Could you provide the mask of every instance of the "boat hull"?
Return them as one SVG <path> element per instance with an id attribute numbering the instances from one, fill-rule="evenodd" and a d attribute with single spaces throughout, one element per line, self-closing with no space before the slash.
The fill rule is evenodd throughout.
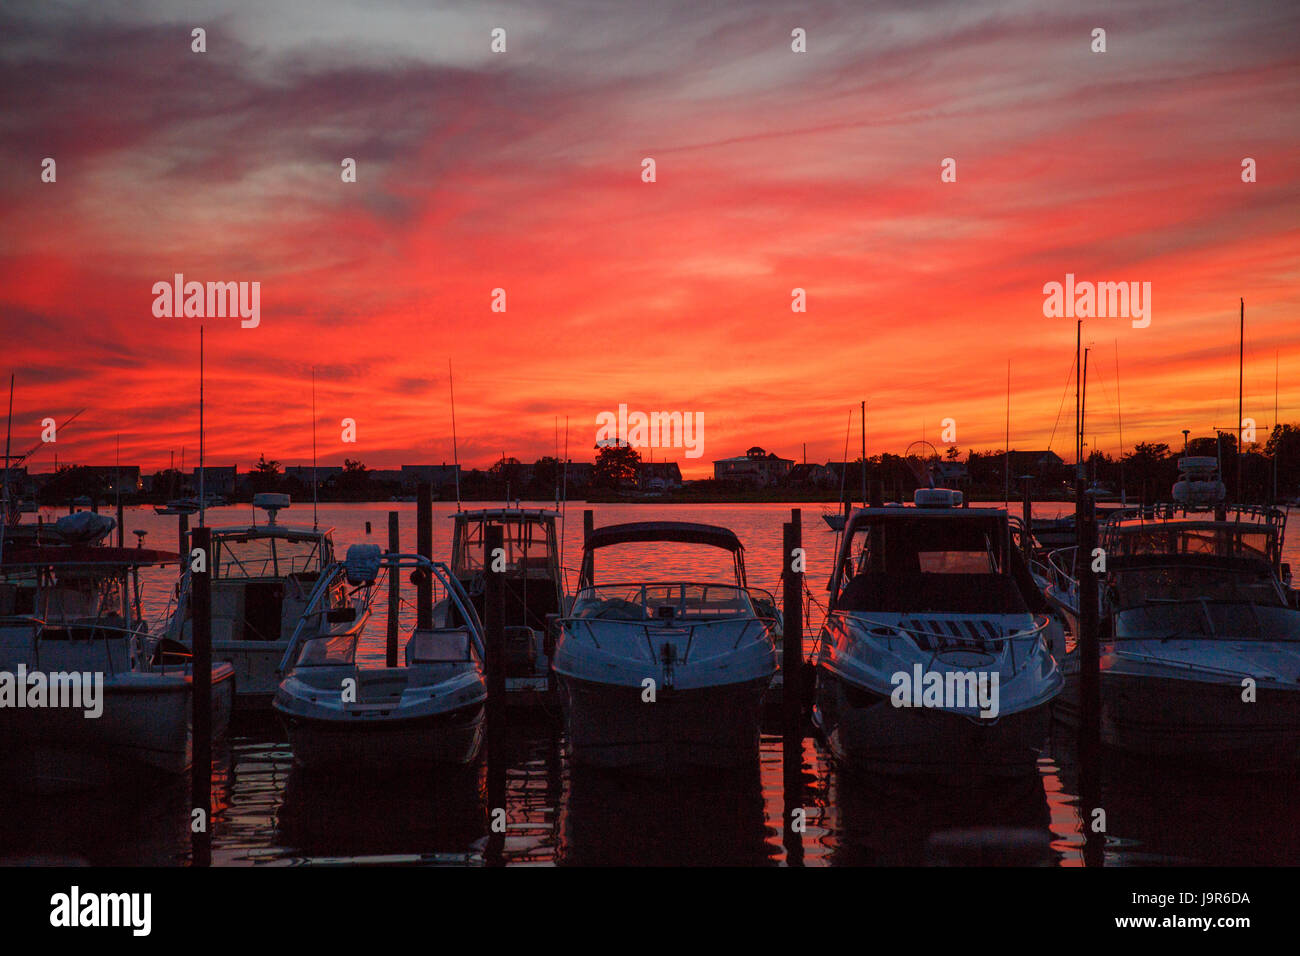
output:
<path id="1" fill-rule="evenodd" d="M 561 674 L 570 754 L 575 761 L 590 766 L 658 775 L 704 769 L 741 767 L 758 760 L 762 701 L 772 676 L 740 683 L 706 686 L 689 689 L 659 688 L 654 703 L 642 702 L 642 688 L 596 682 Z"/>
<path id="2" fill-rule="evenodd" d="M 388 770 L 416 765 L 466 765 L 478 758 L 484 737 L 485 705 L 481 700 L 454 710 L 408 717 L 369 717 L 352 720 L 316 718 L 277 709 L 286 728 L 295 763 L 308 771 L 333 768 Z"/>
<path id="3" fill-rule="evenodd" d="M 1114 750 L 1150 758 L 1239 771 L 1261 772 L 1296 766 L 1300 761 L 1300 691 L 1259 686 L 1254 703 L 1243 702 L 1240 683 L 1148 675 L 1129 675 L 1103 670 L 1100 683 L 1101 705 L 1100 724 L 1102 744 Z M 1067 669 L 1065 688 L 1055 707 L 1056 718 L 1071 729 L 1079 726 L 1079 675 L 1076 668 Z"/>
<path id="4" fill-rule="evenodd" d="M 839 764 L 847 768 L 902 774 L 1008 775 L 1021 773 L 1034 766 L 1050 731 L 1050 710 L 1047 702 L 989 720 L 969 717 L 939 708 L 895 707 L 888 696 L 861 689 L 824 667 L 818 669 L 813 719 Z"/>
<path id="5" fill-rule="evenodd" d="M 0 723 L 0 779 L 16 789 L 44 794 L 72 792 L 139 781 L 143 775 L 180 775 L 190 770 L 192 758 L 191 712 L 192 682 L 188 674 L 131 673 L 106 679 L 103 689 L 103 713 L 97 718 L 86 718 L 81 710 L 54 708 L 7 708 Z M 212 729 L 214 739 L 227 733 L 234 698 L 233 670 L 227 666 L 214 668 L 212 688 Z"/>

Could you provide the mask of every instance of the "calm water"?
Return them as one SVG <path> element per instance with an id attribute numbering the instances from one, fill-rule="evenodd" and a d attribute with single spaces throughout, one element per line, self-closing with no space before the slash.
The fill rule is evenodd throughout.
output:
<path id="1" fill-rule="evenodd" d="M 360 863 L 415 864 L 707 864 L 902 865 L 928 862 L 927 842 L 934 833 L 957 828 L 1001 826 L 1031 831 L 1050 843 L 1050 862 L 1081 867 L 1085 859 L 1073 742 L 1057 730 L 1035 772 L 1012 781 L 963 781 L 925 786 L 838 774 L 818 740 L 803 740 L 797 766 L 786 760 L 781 736 L 764 736 L 760 767 L 738 776 L 651 782 L 571 768 L 555 715 L 540 714 L 510 728 L 502 776 L 482 766 L 458 775 L 393 781 L 306 777 L 294 768 L 285 738 L 273 720 L 242 727 L 215 748 L 213 863 L 227 866 Z M 1107 767 L 1101 803 L 1108 816 L 1105 865 L 1294 864 L 1300 860 L 1300 811 L 1294 799 L 1296 777 L 1219 776 L 1111 762 Z M 109 864 L 183 864 L 189 853 L 187 781 L 134 793 L 34 799 L 0 794 L 0 860 Z M 596 505 L 596 525 L 651 519 L 702 521 L 732 527 L 745 545 L 750 584 L 779 592 L 780 541 L 789 505 Z M 627 547 L 599 554 L 598 580 L 729 574 L 729 557 L 704 549 L 685 549 L 669 570 L 656 549 Z M 399 510 L 403 550 L 415 551 L 415 504 L 322 505 L 319 523 L 334 528 L 339 551 L 353 542 L 386 543 L 387 511 Z M 822 600 L 835 536 L 824 525 L 819 504 L 803 506 L 808 588 Z M 147 530 L 147 546 L 176 549 L 176 520 L 136 508 L 127 512 L 127 531 Z M 380 597 L 361 648 L 361 662 L 382 664 L 387 601 Z M 569 506 L 563 563 L 574 568 L 580 556 L 583 505 Z M 151 616 L 163 615 L 175 572 L 152 571 L 146 595 Z M 454 505 L 435 504 L 435 555 L 448 555 Z M 248 523 L 250 507 L 210 510 L 209 525 Z M 786 808 L 803 807 L 806 824 L 803 834 L 785 833 Z M 505 835 L 491 834 L 489 807 L 504 805 L 508 825 Z M 295 505 L 281 521 L 310 524 L 310 505 Z M 1300 568 L 1296 536 L 1290 533 L 1286 558 Z M 1036 505 L 1035 514 L 1054 515 L 1068 505 Z M 413 608 L 403 606 L 402 629 L 413 625 Z"/>

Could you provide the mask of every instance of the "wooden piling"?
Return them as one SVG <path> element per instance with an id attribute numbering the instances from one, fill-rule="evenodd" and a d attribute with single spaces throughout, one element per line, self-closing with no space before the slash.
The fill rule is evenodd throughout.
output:
<path id="1" fill-rule="evenodd" d="M 497 557 L 503 547 L 503 528 L 499 525 L 487 525 L 484 530 L 484 640 L 486 655 L 485 665 L 488 687 L 488 712 L 489 736 L 500 730 L 503 725 L 505 698 L 505 647 L 504 596 L 505 591 L 504 570 L 499 570 Z"/>
<path id="2" fill-rule="evenodd" d="M 877 479 L 872 482 L 870 506 L 876 508 L 883 507 L 883 480 Z"/>
<path id="3" fill-rule="evenodd" d="M 788 722 L 797 723 L 802 712 L 804 683 L 803 664 L 803 570 L 794 571 L 795 552 L 801 550 L 801 510 L 797 508 L 791 510 L 791 520 L 783 526 L 783 679 L 783 698 L 784 712 Z"/>
<path id="4" fill-rule="evenodd" d="M 386 667 L 397 667 L 398 635 L 398 621 L 400 610 L 400 571 L 396 567 L 389 569 L 388 603 L 386 637 Z M 388 552 L 395 554 L 400 552 L 399 531 L 399 513 L 391 510 L 388 514 Z"/>
<path id="5" fill-rule="evenodd" d="M 178 515 L 178 553 L 183 564 L 188 561 L 189 546 L 188 541 L 189 528 L 188 515 L 183 513 Z"/>
<path id="6" fill-rule="evenodd" d="M 124 507 L 120 499 L 116 502 L 116 518 L 117 530 L 116 539 L 118 548 L 124 548 Z"/>
<path id="7" fill-rule="evenodd" d="M 432 492 L 431 483 L 422 481 L 418 484 L 417 495 L 417 553 L 432 560 Z M 428 629 L 432 627 L 432 576 L 422 570 L 417 576 L 417 629 Z"/>
<path id="8" fill-rule="evenodd" d="M 1092 498 L 1085 493 L 1085 482 L 1081 476 L 1076 483 L 1076 536 L 1077 547 L 1079 632 L 1076 636 L 1080 658 L 1079 685 L 1079 714 L 1080 801 L 1084 811 L 1085 865 L 1100 865 L 1104 858 L 1104 834 L 1093 833 L 1091 827 L 1094 810 L 1099 807 L 1101 799 L 1101 767 L 1100 712 L 1101 708 L 1099 592 L 1097 574 L 1093 571 L 1094 549 L 1098 546 L 1096 521 Z"/>
<path id="9" fill-rule="evenodd" d="M 1021 477 L 1022 487 L 1022 520 L 1023 524 L 1022 547 L 1027 565 L 1031 559 L 1033 550 L 1032 543 L 1033 538 L 1032 531 L 1032 505 L 1031 498 L 1032 476 L 1026 475 Z"/>
<path id="10" fill-rule="evenodd" d="M 583 514 L 583 546 L 585 550 L 589 538 L 594 529 L 594 511 L 591 509 L 584 509 Z"/>
<path id="11" fill-rule="evenodd" d="M 212 693 L 211 598 L 211 528 L 199 527 L 193 533 L 193 547 L 203 553 L 202 570 L 191 570 L 192 693 L 191 698 L 192 760 L 191 788 L 193 808 L 202 811 L 203 825 L 200 833 L 192 826 L 192 858 L 195 866 L 210 865 L 211 831 Z M 191 561 L 189 554 L 182 554 L 182 561 Z"/>

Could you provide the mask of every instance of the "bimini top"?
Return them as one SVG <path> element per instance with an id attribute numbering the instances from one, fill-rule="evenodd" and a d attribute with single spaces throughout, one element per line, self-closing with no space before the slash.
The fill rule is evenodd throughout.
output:
<path id="1" fill-rule="evenodd" d="M 585 549 L 589 551 L 616 544 L 640 542 L 665 541 L 709 545 L 737 553 L 743 550 L 742 544 L 732 530 L 722 527 L 689 522 L 653 521 L 610 525 L 593 529 L 585 544 Z"/>
<path id="2" fill-rule="evenodd" d="M 178 553 L 145 548 L 114 547 L 87 545 L 72 545 L 66 546 L 53 545 L 44 546 L 4 549 L 2 568 L 30 568 L 35 567 L 116 568 L 174 564 L 179 562 L 180 557 Z"/>

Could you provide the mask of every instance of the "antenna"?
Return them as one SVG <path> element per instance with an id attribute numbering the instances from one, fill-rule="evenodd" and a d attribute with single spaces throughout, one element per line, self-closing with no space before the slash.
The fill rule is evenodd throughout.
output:
<path id="1" fill-rule="evenodd" d="M 1126 507 L 1126 495 L 1123 470 L 1124 442 L 1122 436 L 1122 407 L 1120 395 L 1120 385 L 1117 338 L 1114 342 L 1115 355 L 1116 385 L 1117 419 L 1118 423 L 1120 447 L 1119 452 L 1119 466 L 1121 507 Z"/>
<path id="2" fill-rule="evenodd" d="M 1010 410 L 1011 388 L 1011 360 L 1008 358 L 1007 369 L 1006 423 L 1004 454 L 1004 506 L 1009 509 L 1010 457 Z"/>
<path id="3" fill-rule="evenodd" d="M 1242 474 L 1244 461 L 1243 452 L 1243 420 L 1244 410 L 1243 406 L 1244 386 L 1244 298 L 1240 298 L 1239 367 L 1239 403 L 1237 426 L 1237 502 L 1239 506 L 1243 503 L 1242 492 Z"/>
<path id="4" fill-rule="evenodd" d="M 563 561 L 564 539 L 565 519 L 567 512 L 567 477 L 568 455 L 569 423 L 569 419 L 566 414 L 566 421 L 563 470 L 562 474 L 563 504 L 561 511 L 560 554 L 560 565 L 562 575 L 564 567 Z"/>
<path id="5" fill-rule="evenodd" d="M 318 520 L 317 516 L 318 502 L 317 463 L 316 434 L 317 417 L 316 410 L 315 375 L 314 365 L 311 370 L 312 380 L 312 449 L 313 455 L 312 459 L 313 465 L 313 530 L 318 530 Z"/>
<path id="6" fill-rule="evenodd" d="M 205 449 L 204 440 L 204 327 L 200 325 L 200 397 L 199 408 L 200 430 L 199 465 L 199 527 L 205 527 L 205 509 L 206 503 L 205 492 L 204 453 Z"/>
<path id="7" fill-rule="evenodd" d="M 451 360 L 448 361 L 449 375 L 449 385 L 451 404 L 451 411 L 453 435 L 453 454 L 456 496 L 458 514 L 461 510 L 461 500 L 459 478 L 459 465 L 455 418 L 454 383 Z"/>
<path id="8" fill-rule="evenodd" d="M 867 506 L 866 460 L 865 443 L 865 427 L 866 403 L 865 400 L 861 402 L 861 420 L 860 424 L 861 444 L 861 457 L 860 478 L 863 507 Z"/>
<path id="9" fill-rule="evenodd" d="M 2 499 L 0 506 L 4 509 L 0 516 L 0 560 L 3 556 L 4 533 L 10 519 L 9 484 L 9 476 L 12 429 L 12 412 L 15 376 L 11 371 L 11 377 L 4 465 Z"/>

